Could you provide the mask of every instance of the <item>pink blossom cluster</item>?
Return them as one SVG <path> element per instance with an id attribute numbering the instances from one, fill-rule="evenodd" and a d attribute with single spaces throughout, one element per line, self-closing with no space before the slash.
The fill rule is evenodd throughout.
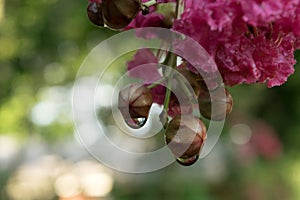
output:
<path id="1" fill-rule="evenodd" d="M 212 57 L 216 63 L 226 85 L 232 86 L 239 84 L 266 83 L 268 87 L 278 86 L 286 82 L 288 77 L 294 72 L 294 66 L 296 62 L 294 58 L 294 51 L 300 48 L 300 0 L 249 0 L 245 1 L 239 0 L 184 0 L 184 10 L 180 17 L 173 21 L 172 29 L 189 36 L 203 46 Z M 156 6 L 150 8 L 150 14 L 145 16 L 139 14 L 130 24 L 127 28 L 148 27 L 163 27 L 163 21 L 167 16 L 161 13 L 156 12 Z M 171 3 L 176 2 L 173 0 L 163 0 L 158 3 Z"/>

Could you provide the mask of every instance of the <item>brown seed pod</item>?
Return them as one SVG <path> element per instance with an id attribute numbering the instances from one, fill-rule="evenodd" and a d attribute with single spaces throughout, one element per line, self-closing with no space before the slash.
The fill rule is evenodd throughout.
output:
<path id="1" fill-rule="evenodd" d="M 225 119 L 228 114 L 232 111 L 233 104 L 233 100 L 231 95 L 229 91 L 225 88 L 220 87 L 210 92 L 203 90 L 200 93 L 198 97 L 199 108 L 202 116 L 203 116 L 208 119 L 216 121 L 220 121 Z M 214 110 L 212 113 L 212 103 L 214 106 Z M 225 95 L 224 93 L 225 90 Z"/>
<path id="2" fill-rule="evenodd" d="M 118 105 L 118 107 L 126 123 L 132 128 L 139 128 L 143 126 L 146 122 L 149 114 L 149 111 L 153 102 L 151 90 L 139 83 L 134 83 L 122 89 L 119 94 Z"/>
<path id="3" fill-rule="evenodd" d="M 197 75 L 186 69 L 180 69 L 178 70 L 180 74 L 184 76 L 184 77 L 189 83 L 193 89 L 196 96 L 198 96 L 200 93 L 201 87 L 197 81 Z"/>
<path id="4" fill-rule="evenodd" d="M 165 137 L 166 142 L 168 145 L 168 147 L 177 159 L 178 162 L 183 165 L 186 166 L 192 165 L 198 159 L 200 151 L 203 146 L 204 142 L 206 139 L 206 128 L 203 122 L 198 118 L 192 115 L 176 115 L 170 122 L 166 130 Z"/>
<path id="5" fill-rule="evenodd" d="M 136 16 L 142 9 L 142 5 L 141 0 L 103 0 L 102 7 L 102 11 L 104 22 L 109 28 L 117 30 L 124 29 Z"/>
<path id="6" fill-rule="evenodd" d="M 102 2 L 101 3 L 95 2 L 89 2 L 87 10 L 88 16 L 91 22 L 98 26 L 104 26 L 104 24 L 110 28 L 113 29 L 117 30 L 124 29 L 136 16 L 142 9 L 142 4 L 141 0 L 102 0 Z"/>
<path id="7" fill-rule="evenodd" d="M 88 17 L 92 23 L 98 26 L 104 26 L 104 21 L 103 21 L 101 5 L 100 3 L 92 2 L 91 1 L 88 5 L 87 9 L 87 13 Z"/>

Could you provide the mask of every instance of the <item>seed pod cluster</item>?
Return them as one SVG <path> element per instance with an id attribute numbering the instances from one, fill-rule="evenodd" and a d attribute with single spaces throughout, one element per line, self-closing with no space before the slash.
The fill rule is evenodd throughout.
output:
<path id="1" fill-rule="evenodd" d="M 193 114 L 184 115 L 181 113 L 174 117 L 169 123 L 166 127 L 165 134 L 165 139 L 168 146 L 178 163 L 182 165 L 187 166 L 191 165 L 195 163 L 199 157 L 200 152 L 203 146 L 206 139 L 206 128 L 204 124 L 201 119 L 192 115 Z M 232 96 L 229 91 L 225 88 L 216 84 L 211 85 L 217 85 L 213 87 L 215 88 L 209 90 L 203 78 L 199 75 L 194 73 L 187 69 L 178 69 L 179 73 L 186 79 L 192 88 L 197 98 L 200 112 L 202 117 L 212 120 L 216 121 L 220 121 L 225 119 L 227 115 L 231 112 L 233 104 Z"/>
<path id="2" fill-rule="evenodd" d="M 230 93 L 226 88 L 221 86 L 217 86 L 213 89 L 209 90 L 203 78 L 199 74 L 195 74 L 189 70 L 185 69 L 180 69 L 179 71 L 189 83 L 193 89 L 198 101 L 200 112 L 202 116 L 210 120 L 216 121 L 220 121 L 225 119 L 229 115 L 232 110 L 233 104 L 233 99 Z"/>

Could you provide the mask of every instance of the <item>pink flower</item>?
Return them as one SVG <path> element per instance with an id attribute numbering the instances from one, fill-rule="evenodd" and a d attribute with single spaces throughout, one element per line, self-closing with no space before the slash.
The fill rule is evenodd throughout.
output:
<path id="1" fill-rule="evenodd" d="M 276 1 L 268 0 L 251 0 L 247 1 L 231 0 L 185 0 L 185 9 L 180 18 L 174 22 L 173 30 L 177 31 L 189 36 L 201 45 L 209 54 L 216 63 L 226 85 L 248 84 L 259 83 L 266 83 L 268 87 L 278 86 L 286 82 L 289 76 L 294 73 L 294 66 L 296 62 L 294 58 L 294 53 L 295 49 L 300 48 L 300 0 L 280 0 Z M 189 68 L 194 72 L 200 70 L 205 73 L 213 73 L 218 69 L 208 63 L 204 64 L 201 52 L 197 52 L 197 45 L 190 41 L 181 41 L 175 42 L 174 47 L 176 53 L 186 55 L 191 62 Z M 156 6 L 151 6 L 149 15 L 144 16 L 140 13 L 129 25 L 126 29 L 144 27 L 163 27 L 165 16 L 156 12 Z M 151 37 L 151 33 L 146 34 L 140 29 L 137 34 L 146 38 Z M 163 3 L 174 2 L 174 0 L 162 0 L 157 3 Z"/>
<path id="2" fill-rule="evenodd" d="M 293 43 L 295 42 L 295 38 L 291 33 L 284 36 L 279 36 L 281 41 L 279 46 L 274 42 L 275 38 L 271 40 L 266 39 L 263 35 L 258 36 L 249 40 L 246 36 L 242 37 L 238 40 L 219 46 L 216 50 L 215 59 L 217 64 L 226 84 L 231 85 L 245 83 L 249 84 L 259 82 L 267 82 L 268 87 L 271 87 L 283 84 L 294 71 L 293 65 L 295 64 Z"/>
<path id="3" fill-rule="evenodd" d="M 141 79 L 145 85 L 149 85 L 157 81 L 162 78 L 162 77 L 158 71 L 157 67 L 158 61 L 154 54 L 153 53 L 150 49 L 139 49 L 134 56 L 133 60 L 127 62 L 127 69 L 130 77 Z M 163 104 L 165 96 L 166 90 L 164 86 L 160 85 L 157 86 L 151 89 L 152 94 L 153 98 L 153 101 L 161 105 Z"/>
<path id="4" fill-rule="evenodd" d="M 161 76 L 158 71 L 157 68 L 158 61 L 156 57 L 150 49 L 139 49 L 134 56 L 134 59 L 128 62 L 127 65 L 127 69 L 131 77 L 138 78 L 142 80 L 144 84 L 147 84 L 152 83 L 160 79 L 162 77 Z"/>
<path id="5" fill-rule="evenodd" d="M 215 1 L 211 0 L 185 0 L 186 7 L 180 19 L 175 21 L 173 29 L 191 37 L 204 47 L 216 62 L 226 85 L 233 85 L 245 83 L 249 84 L 258 82 L 267 83 L 268 87 L 271 87 L 283 84 L 294 71 L 293 67 L 295 63 L 294 54 L 295 49 L 300 47 L 300 0 L 280 0 L 276 1 L 268 0 L 263 1 L 259 0 L 239 1 L 235 0 L 219 0 Z M 181 48 L 186 48 L 182 45 Z"/>

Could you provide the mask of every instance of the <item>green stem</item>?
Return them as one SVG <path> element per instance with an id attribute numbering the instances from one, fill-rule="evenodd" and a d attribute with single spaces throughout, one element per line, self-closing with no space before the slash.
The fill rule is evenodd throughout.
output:
<path id="1" fill-rule="evenodd" d="M 157 1 L 155 0 L 151 0 L 142 4 L 145 5 L 143 6 L 149 7 L 157 4 Z"/>
<path id="2" fill-rule="evenodd" d="M 166 93 L 164 101 L 164 109 L 167 110 L 168 110 L 170 101 L 171 94 L 172 82 L 173 73 L 171 72 L 168 78 L 167 86 L 166 91 Z"/>
<path id="3" fill-rule="evenodd" d="M 161 79 L 155 82 L 148 86 L 146 87 L 149 89 L 151 89 L 162 83 L 167 79 L 165 78 L 161 78 Z"/>
<path id="4" fill-rule="evenodd" d="M 177 0 L 176 11 L 176 15 L 177 19 L 180 18 L 181 15 L 184 11 L 184 2 L 181 0 Z"/>
<path id="5" fill-rule="evenodd" d="M 177 55 L 176 55 L 172 53 L 171 52 L 170 66 L 171 64 L 172 68 L 176 68 L 177 66 Z"/>
<path id="6" fill-rule="evenodd" d="M 180 4 L 180 0 L 177 0 L 176 3 L 176 8 L 175 12 L 176 16 L 175 14 L 177 20 L 179 17 L 179 10 Z"/>
<path id="7" fill-rule="evenodd" d="M 177 55 L 173 54 L 174 53 L 169 52 L 167 56 L 168 58 L 166 64 L 167 64 L 173 67 L 171 68 L 167 68 L 164 75 L 167 79 L 168 80 L 167 83 L 166 93 L 164 101 L 164 109 L 167 111 L 169 107 L 170 100 L 172 87 L 173 81 L 173 68 L 175 68 L 177 64 Z"/>

